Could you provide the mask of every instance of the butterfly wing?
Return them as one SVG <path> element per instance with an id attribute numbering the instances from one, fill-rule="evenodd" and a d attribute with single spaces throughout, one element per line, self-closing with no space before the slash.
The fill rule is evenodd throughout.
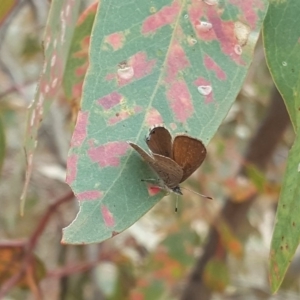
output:
<path id="1" fill-rule="evenodd" d="M 155 154 L 153 154 L 154 160 L 154 165 L 152 165 L 152 167 L 163 181 L 166 186 L 171 189 L 173 189 L 178 186 L 178 185 L 181 181 L 183 175 L 183 171 L 181 167 L 173 160 L 167 157 L 161 155 Z"/>
<path id="2" fill-rule="evenodd" d="M 136 151 L 137 151 L 142 158 L 148 163 L 153 162 L 154 160 L 153 156 L 150 155 L 140 147 L 137 145 L 131 142 L 128 142 L 131 147 Z"/>
<path id="3" fill-rule="evenodd" d="M 140 155 L 150 166 L 157 174 L 166 186 L 171 189 L 176 188 L 179 183 L 183 175 L 182 169 L 176 162 L 169 158 L 158 154 L 153 154 L 153 156 L 150 155 L 137 145 L 133 143 L 129 142 L 130 146 L 140 154 Z"/>
<path id="4" fill-rule="evenodd" d="M 181 167 L 183 171 L 183 175 L 181 179 L 180 183 L 184 181 L 201 165 L 204 160 L 206 156 L 206 149 L 203 143 L 199 140 L 186 135 L 179 135 L 175 137 L 173 145 L 173 158 L 176 163 Z"/>
<path id="5" fill-rule="evenodd" d="M 146 142 L 148 146 L 152 153 L 158 154 L 167 157 L 172 158 L 172 138 L 170 133 L 165 127 L 161 126 L 151 128 L 148 135 L 146 138 Z"/>

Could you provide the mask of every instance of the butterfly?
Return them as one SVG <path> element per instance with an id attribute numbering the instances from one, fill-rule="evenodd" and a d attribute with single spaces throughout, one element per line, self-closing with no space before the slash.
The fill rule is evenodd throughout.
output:
<path id="1" fill-rule="evenodd" d="M 168 191 L 173 192 L 181 196 L 182 194 L 179 184 L 186 180 L 202 163 L 206 156 L 207 151 L 202 141 L 187 135 L 176 135 L 173 141 L 169 131 L 164 126 L 155 126 L 149 129 L 149 133 L 145 140 L 150 152 L 150 154 L 145 151 L 139 146 L 129 141 L 130 146 L 144 159 L 157 174 L 159 177 L 158 185 L 162 188 Z M 200 195 L 210 199 L 212 198 L 200 194 Z"/>

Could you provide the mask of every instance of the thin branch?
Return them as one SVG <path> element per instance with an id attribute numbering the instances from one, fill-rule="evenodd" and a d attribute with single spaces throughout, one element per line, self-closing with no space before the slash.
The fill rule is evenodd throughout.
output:
<path id="1" fill-rule="evenodd" d="M 33 256 L 33 252 L 36 246 L 38 241 L 46 227 L 49 221 L 52 216 L 62 204 L 68 202 L 74 198 L 72 190 L 65 195 L 55 201 L 49 207 L 40 221 L 35 230 L 29 239 L 24 245 L 25 253 L 21 266 L 18 273 L 17 273 L 9 279 L 1 286 L 0 293 L 0 299 L 4 298 L 4 297 L 9 291 L 12 288 L 24 277 L 27 271 L 30 266 Z"/>

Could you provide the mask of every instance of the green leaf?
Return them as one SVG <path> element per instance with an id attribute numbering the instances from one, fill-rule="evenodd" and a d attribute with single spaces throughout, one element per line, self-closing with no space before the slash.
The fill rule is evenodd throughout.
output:
<path id="1" fill-rule="evenodd" d="M 84 12 L 81 16 L 75 29 L 73 37 L 67 62 L 63 80 L 63 84 L 66 96 L 69 100 L 76 99 L 81 97 L 83 80 L 87 70 L 88 66 L 88 55 L 90 39 L 90 36 L 96 12 L 98 4 L 98 1 L 89 6 Z"/>
<path id="2" fill-rule="evenodd" d="M 210 260 L 209 261 L 205 267 L 205 270 L 203 279 L 205 283 L 205 285 L 211 289 L 211 290 L 219 292 L 223 292 L 228 285 L 230 281 L 230 277 L 228 268 L 224 261 L 218 258 L 215 257 Z"/>
<path id="3" fill-rule="evenodd" d="M 144 138 L 150 126 L 162 123 L 174 134 L 185 132 L 208 143 L 226 115 L 240 89 L 252 58 L 253 51 L 268 4 L 268 0 L 238 1 L 233 4 L 222 1 L 210 6 L 204 1 L 189 2 L 165 0 L 120 2 L 116 0 L 103 0 L 99 5 L 91 36 L 90 65 L 85 78 L 81 110 L 79 114 L 68 159 L 68 172 L 67 179 L 79 201 L 80 211 L 71 225 L 63 230 L 63 243 L 83 243 L 100 242 L 119 233 L 134 223 L 164 196 L 164 191 L 154 196 L 141 179 L 156 177 L 146 164 L 128 145 L 127 140 L 145 147 Z"/>
<path id="4" fill-rule="evenodd" d="M 298 223 L 300 206 L 299 202 L 300 196 L 300 137 L 299 133 L 300 123 L 300 79 L 298 67 L 300 63 L 300 46 L 299 42 L 300 28 L 297 22 L 300 12 L 300 6 L 298 0 L 285 1 L 287 2 L 272 1 L 265 21 L 264 32 L 264 42 L 267 60 L 274 81 L 284 100 L 292 122 L 295 131 L 297 135 L 289 154 L 276 216 L 276 221 L 271 245 L 270 260 L 270 279 L 272 292 L 276 292 L 279 288 L 282 282 L 287 269 L 292 259 L 299 244 L 300 238 L 300 224 Z"/>
<path id="5" fill-rule="evenodd" d="M 25 183 L 21 197 L 21 214 L 23 214 L 26 194 L 29 181 L 31 176 L 34 151 L 37 145 L 37 134 L 42 120 L 48 112 L 53 100 L 55 100 L 60 90 L 67 57 L 73 33 L 74 26 L 77 19 L 80 1 L 78 0 L 67 0 L 63 1 L 57 0 L 51 1 L 51 6 L 45 30 L 44 49 L 45 60 L 39 83 L 34 100 L 29 109 L 24 143 L 27 157 L 27 166 Z"/>
<path id="6" fill-rule="evenodd" d="M 296 133 L 297 129 L 297 115 L 299 115 L 300 105 L 296 103 L 296 98 L 299 98 L 299 90 L 300 76 L 299 72 L 300 58 L 300 44 L 299 40 L 300 34 L 300 27 L 298 23 L 300 11 L 299 0 L 282 1 L 272 0 L 264 23 L 263 37 L 267 63 L 274 81 L 285 102 L 289 114 Z"/>
<path id="7" fill-rule="evenodd" d="M 254 184 L 258 191 L 262 193 L 264 191 L 266 184 L 267 181 L 265 177 L 265 174 L 259 170 L 256 166 L 252 164 L 248 164 L 247 166 L 246 164 L 246 170 L 247 176 L 252 182 Z"/>
<path id="8" fill-rule="evenodd" d="M 187 266 L 191 266 L 194 261 L 194 258 L 189 251 L 195 244 L 199 244 L 199 236 L 189 227 L 184 226 L 180 231 L 175 232 L 172 234 L 168 235 L 162 243 L 163 246 L 165 247 L 169 257 L 182 265 Z M 185 241 L 183 242 L 177 242 L 179 241 Z"/>
<path id="9" fill-rule="evenodd" d="M 299 220 L 300 204 L 300 160 L 299 156 L 300 150 L 300 135 L 298 135 L 290 151 L 285 174 L 276 216 L 276 222 L 271 244 L 270 261 L 270 279 L 272 292 L 276 292 L 281 284 L 287 269 L 292 259 L 299 244 L 300 238 L 300 224 Z"/>

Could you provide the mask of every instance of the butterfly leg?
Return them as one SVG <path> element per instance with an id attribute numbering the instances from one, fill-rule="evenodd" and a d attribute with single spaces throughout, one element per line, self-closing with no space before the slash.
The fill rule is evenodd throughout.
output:
<path id="1" fill-rule="evenodd" d="M 152 183 L 157 183 L 158 184 L 161 182 L 159 181 L 161 180 L 157 179 L 151 178 L 153 179 L 141 179 L 141 181 Z"/>
<path id="2" fill-rule="evenodd" d="M 175 213 L 177 213 L 178 209 L 178 202 L 179 196 L 177 193 L 176 202 L 175 209 Z"/>

